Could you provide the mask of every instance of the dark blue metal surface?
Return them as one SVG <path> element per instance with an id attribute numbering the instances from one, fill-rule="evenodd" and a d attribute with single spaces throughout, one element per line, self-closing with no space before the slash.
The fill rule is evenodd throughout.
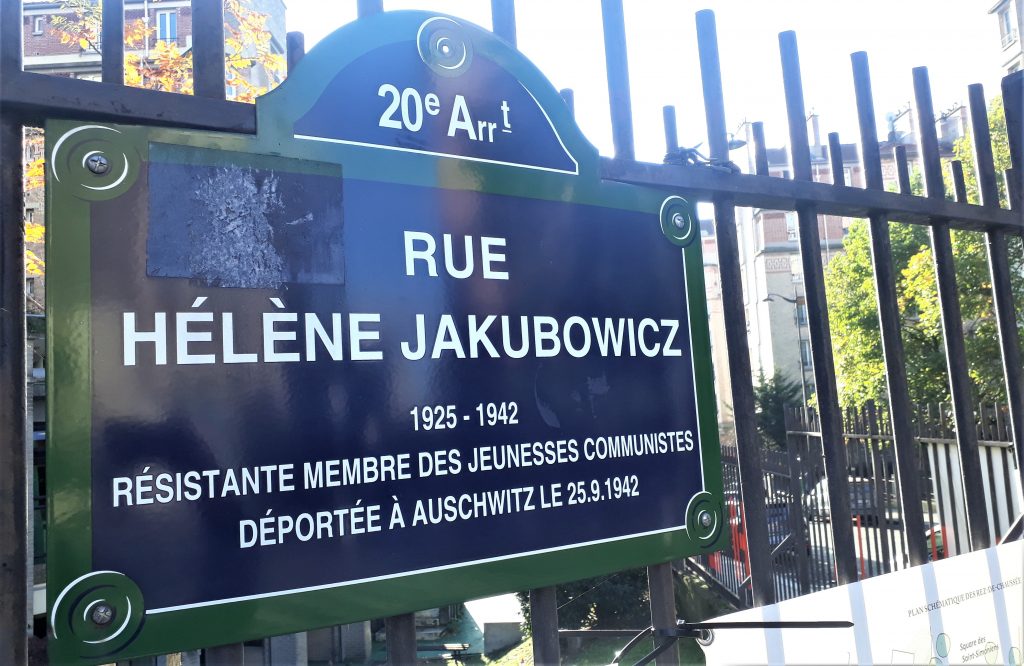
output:
<path id="1" fill-rule="evenodd" d="M 143 178 L 117 203 L 93 203 L 92 326 L 94 345 L 93 462 L 94 569 L 121 571 L 139 584 L 149 610 L 347 582 L 682 527 L 689 499 L 704 488 L 701 471 L 682 252 L 663 237 L 657 210 L 646 214 L 600 207 L 395 184 L 344 180 L 344 284 L 286 281 L 274 289 L 217 287 L 197 278 L 146 278 L 145 254 L 128 250 L 146 246 L 148 201 L 171 183 Z M 681 322 L 671 344 L 682 356 L 646 356 L 624 336 L 622 356 L 602 355 L 596 345 L 580 359 L 566 352 L 538 359 L 534 339 L 525 359 L 509 358 L 502 345 L 501 314 L 510 317 L 513 347 L 521 347 L 520 318 L 552 317 L 562 326 L 570 316 L 624 319 L 624 330 L 648 317 L 659 322 L 659 333 L 646 328 L 648 346 L 669 342 L 664 319 Z M 154 474 L 293 464 L 295 491 L 113 507 L 114 479 Z M 355 507 L 381 505 L 380 532 L 262 546 L 240 547 L 240 521 Z M 304 490 L 305 462 L 410 453 L 412 479 Z M 533 509 L 414 527 L 413 504 L 443 497 L 529 487 Z M 544 459 L 559 440 L 576 440 L 579 462 L 469 472 L 475 453 L 484 447 L 539 442 Z M 692 431 L 693 450 L 586 461 L 585 438 Z M 451 314 L 468 357 L 447 349 L 437 359 L 408 360 L 400 343 L 416 343 L 416 314 L 425 315 L 427 343 L 434 343 L 440 315 Z M 124 365 L 124 312 L 135 312 L 138 331 L 154 331 L 154 312 L 166 313 L 167 364 L 156 365 L 153 343 L 139 342 L 135 365 Z M 317 361 L 307 361 L 303 313 L 316 313 L 329 331 L 332 312 L 342 315 L 344 359 L 332 361 L 317 338 Z M 213 313 L 212 320 L 189 324 L 190 332 L 209 332 L 210 341 L 189 342 L 189 354 L 214 354 L 214 364 L 177 364 L 175 313 Z M 438 278 L 425 275 L 422 262 L 407 276 L 404 231 L 428 232 L 438 241 Z M 297 353 L 299 362 L 265 362 L 263 313 L 297 313 L 298 325 L 276 323 L 276 331 L 296 330 L 296 340 L 276 342 L 276 353 Z M 380 337 L 362 342 L 363 351 L 381 353 L 380 360 L 351 360 L 347 323 L 351 313 L 378 313 L 381 321 L 362 326 Z M 571 482 L 583 481 L 590 500 L 592 480 L 599 480 L 599 501 L 542 509 L 541 489 L 558 483 L 566 503 Z M 418 453 L 431 451 L 459 452 L 462 470 L 458 475 L 418 477 Z M 441 234 L 453 234 L 456 269 L 465 266 L 463 236 L 473 235 L 477 269 L 470 278 L 458 279 L 445 273 Z M 454 429 L 415 431 L 411 408 L 454 404 L 457 417 Z M 470 359 L 466 323 L 469 316 L 499 315 L 487 332 L 501 358 L 479 347 L 480 358 Z M 481 277 L 479 236 L 505 238 L 504 261 L 491 266 L 509 280 Z M 477 404 L 516 402 L 518 425 L 479 426 Z M 233 353 L 254 355 L 258 362 L 224 363 L 224 312 L 233 313 Z M 609 498 L 603 480 L 637 475 L 639 496 Z M 315 245 L 275 247 L 285 265 L 300 265 Z M 405 529 L 388 529 L 394 497 L 404 509 Z M 279 181 L 293 184 L 307 177 L 329 184 L 323 176 L 291 176 Z M 289 185 L 277 193 L 284 200 L 305 188 Z M 572 345 L 583 345 L 580 325 L 569 334 Z"/>
<path id="2" fill-rule="evenodd" d="M 467 56 L 470 64 L 454 75 L 432 67 L 417 55 L 417 44 L 407 41 L 385 45 L 357 58 L 334 77 L 308 111 L 293 124 L 296 138 L 368 146 L 505 164 L 576 174 L 580 168 L 575 157 L 568 151 L 547 113 L 529 91 L 508 71 L 483 55 Z M 458 47 L 472 54 L 473 42 L 460 36 Z M 436 96 L 436 105 L 426 98 Z"/>

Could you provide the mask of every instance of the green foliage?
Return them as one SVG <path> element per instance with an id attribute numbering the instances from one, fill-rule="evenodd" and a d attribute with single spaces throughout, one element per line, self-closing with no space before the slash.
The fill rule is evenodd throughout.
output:
<path id="1" fill-rule="evenodd" d="M 757 426 L 762 442 L 777 449 L 784 449 L 786 445 L 786 431 L 784 413 L 785 407 L 802 404 L 802 390 L 800 384 L 786 377 L 777 370 L 772 377 L 766 378 L 763 372 L 759 375 L 758 385 L 754 387 L 755 410 Z"/>
<path id="2" fill-rule="evenodd" d="M 650 622 L 647 572 L 645 567 L 618 572 L 610 575 L 576 581 L 557 586 L 556 594 L 560 629 L 594 628 L 599 629 L 630 629 L 648 626 Z M 702 620 L 734 610 L 701 580 L 695 576 L 685 575 L 676 584 L 676 603 L 680 616 L 692 621 Z M 528 631 L 530 618 L 529 593 L 523 592 L 517 594 Z"/>
<path id="3" fill-rule="evenodd" d="M 591 628 L 609 629 L 642 627 L 650 624 L 649 603 L 646 569 L 641 568 L 622 571 L 606 576 L 575 581 L 557 586 L 556 596 L 560 628 L 574 629 Z M 525 617 L 529 623 L 529 594 L 521 592 L 518 596 Z"/>
<path id="4" fill-rule="evenodd" d="M 989 124 L 1000 204 L 1003 208 L 1009 206 L 1004 180 L 1001 176 L 1004 170 L 1010 168 L 1009 146 L 1005 121 L 1005 114 L 1001 97 L 996 97 L 989 103 Z M 954 155 L 963 165 L 967 195 L 970 203 L 981 204 L 977 180 L 972 143 L 972 137 L 969 132 L 954 143 Z M 951 194 L 954 190 L 949 169 L 943 170 L 946 192 Z"/>
<path id="5" fill-rule="evenodd" d="M 679 617 L 689 622 L 697 622 L 709 620 L 739 610 L 731 605 L 702 578 L 695 574 L 684 571 L 679 582 L 675 588 L 676 604 Z"/>
<path id="6" fill-rule="evenodd" d="M 855 220 L 844 243 L 845 253 L 832 259 L 825 276 L 840 398 L 843 406 L 860 406 L 869 401 L 886 402 L 886 383 L 878 323 L 868 223 L 864 220 Z M 935 272 L 928 232 L 924 227 L 893 223 L 889 225 L 910 394 L 914 402 L 947 402 L 949 391 Z M 1003 376 L 984 235 L 977 232 L 953 231 L 952 242 L 968 360 L 975 400 L 988 402 L 1005 401 Z M 991 105 L 990 123 L 997 173 L 1009 167 L 1009 154 L 1001 101 L 997 98 Z M 1009 249 L 1013 289 L 1019 311 L 1024 302 L 1024 259 L 1019 238 L 1012 238 Z M 978 203 L 970 136 L 955 143 L 955 157 L 964 163 L 969 200 Z M 920 175 L 915 169 L 912 180 L 918 195 L 922 190 Z M 952 182 L 946 182 L 947 195 L 951 196 Z M 999 190 L 1005 206 L 1005 191 Z"/>

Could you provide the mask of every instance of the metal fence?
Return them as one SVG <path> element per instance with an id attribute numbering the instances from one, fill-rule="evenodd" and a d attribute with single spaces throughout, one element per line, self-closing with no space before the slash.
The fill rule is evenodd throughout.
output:
<path id="1" fill-rule="evenodd" d="M 896 155 L 901 175 L 901 193 L 884 192 L 867 54 L 851 55 L 866 189 L 813 181 L 796 35 L 788 31 L 778 35 L 789 129 L 793 179 L 769 178 L 762 126 L 755 122 L 756 174 L 740 174 L 696 164 L 643 164 L 634 159 L 623 0 L 601 0 L 615 156 L 602 162 L 603 178 L 656 188 L 714 205 L 737 447 L 725 472 L 735 528 L 735 550 L 714 557 L 758 606 L 826 584 L 852 582 L 880 567 L 927 562 L 930 553 L 922 495 L 928 491 L 951 499 L 937 504 L 944 550 L 949 523 L 951 552 L 987 547 L 1004 519 L 999 511 L 990 519 L 983 488 L 999 479 L 995 469 L 1011 470 L 1010 458 L 984 458 L 973 411 L 950 237 L 951 227 L 985 233 L 1009 406 L 1005 419 L 1013 436 L 1017 481 L 1021 474 L 1022 391 L 1017 310 L 1012 300 L 1006 236 L 1024 232 L 1024 72 L 1002 80 L 1012 168 L 1005 173 L 1013 209 L 1000 208 L 983 90 L 979 84 L 969 87 L 971 124 L 982 205 L 968 205 L 957 182 L 958 202 L 945 198 L 927 68 L 912 71 L 921 164 L 927 197 L 911 196 L 905 152 Z M 26 661 L 28 627 L 28 559 L 26 427 L 25 301 L 21 145 L 23 128 L 57 118 L 253 133 L 257 124 L 253 106 L 224 101 L 224 9 L 218 0 L 193 0 L 195 97 L 124 87 L 122 50 L 103 49 L 103 82 L 53 77 L 22 71 L 20 0 L 0 1 L 0 269 L 0 639 L 6 662 Z M 786 476 L 784 466 L 773 467 L 758 442 L 736 227 L 736 206 L 796 211 L 816 392 L 820 412 L 806 436 L 810 470 Z M 838 402 L 817 218 L 823 214 L 869 219 L 875 283 L 889 396 L 891 445 L 864 454 L 886 480 L 875 491 L 900 507 L 898 525 L 871 542 L 883 550 L 889 543 L 889 559 L 859 556 L 875 546 L 861 545 L 853 528 L 830 531 L 829 525 L 852 525 L 851 498 L 861 490 L 849 483 L 850 451 Z M 943 435 L 925 457 L 912 421 L 888 228 L 889 220 L 928 226 L 932 238 L 952 399 L 951 418 Z M 695 15 L 711 165 L 729 161 L 725 106 L 714 14 L 704 10 Z M 557 612 L 552 588 L 532 594 L 534 650 L 537 663 L 558 662 Z M 653 625 L 666 628 L 675 624 L 671 569 L 662 565 L 650 568 Z M 415 660 L 412 615 L 388 620 L 389 655 L 394 664 Z M 124 30 L 123 1 L 107 0 L 103 7 L 102 43 L 119 44 Z M 491 0 L 495 31 L 514 46 L 516 31 L 514 0 Z M 820 486 L 830 522 L 799 516 L 803 507 L 795 499 Z M 810 526 L 806 544 L 786 539 L 798 517 Z M 240 645 L 210 656 L 227 663 L 241 663 Z M 382 0 L 358 0 L 360 16 L 384 10 Z M 289 63 L 302 57 L 301 35 L 289 35 Z M 665 126 L 670 150 L 678 148 L 672 129 Z M 907 553 L 896 558 L 897 533 Z M 928 460 L 929 476 L 921 477 L 921 460 Z M 671 663 L 674 657 L 668 650 L 657 663 Z M 1008 499 L 1006 516 L 1020 509 Z"/>
<path id="2" fill-rule="evenodd" d="M 762 464 L 769 542 L 772 549 L 771 570 L 777 599 L 785 599 L 836 585 L 832 529 L 849 529 L 854 540 L 858 577 L 862 579 L 909 567 L 891 424 L 887 410 L 868 403 L 864 408 L 845 410 L 843 422 L 851 521 L 832 520 L 824 469 L 820 421 L 815 410 L 791 408 L 786 411 L 787 450 L 764 449 Z M 964 493 L 954 431 L 950 422 L 951 405 L 917 405 L 914 415 L 914 439 L 918 446 L 919 505 L 926 525 L 923 535 L 929 561 L 970 551 Z M 988 529 L 998 538 L 1007 534 L 1022 512 L 1022 491 L 1005 405 L 978 405 L 974 411 Z M 739 606 L 751 604 L 747 542 L 737 480 L 737 453 L 734 446 L 723 447 L 723 474 L 726 481 L 726 499 L 733 541 L 730 551 L 692 558 L 692 565 L 723 588 Z"/>

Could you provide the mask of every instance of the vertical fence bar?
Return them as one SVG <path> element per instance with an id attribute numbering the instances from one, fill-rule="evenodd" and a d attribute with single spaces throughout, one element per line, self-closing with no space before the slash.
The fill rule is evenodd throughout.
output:
<path id="1" fill-rule="evenodd" d="M 1007 173 L 1008 192 L 1012 210 L 1024 210 L 1024 71 L 1019 71 L 1002 78 L 1001 87 L 1007 133 L 1009 141 L 1011 169 Z M 1017 454 L 1020 455 L 1020 447 Z"/>
<path id="2" fill-rule="evenodd" d="M 716 235 L 718 242 L 721 287 L 733 402 L 741 496 L 749 556 L 752 597 L 756 605 L 774 604 L 775 594 L 771 571 L 771 553 L 768 536 L 764 488 L 762 482 L 761 447 L 755 424 L 755 407 L 746 320 L 733 198 L 717 195 L 714 201 Z M 696 13 L 697 36 L 710 154 L 711 159 L 728 159 L 728 143 L 715 16 L 711 10 L 703 10 Z"/>
<path id="3" fill-rule="evenodd" d="M 22 183 L 22 127 L 14 118 L 5 117 L 0 124 L 0 161 L 4 166 L 0 171 L 0 436 L 0 571 L 0 660 L 18 665 L 27 659 L 28 599 L 26 580 L 28 574 L 25 429 L 26 425 L 26 403 L 24 267 L 24 238 L 22 215 L 23 198 Z M 2 18 L 6 24 L 10 16 L 5 5 Z M 8 3 L 20 11 L 20 2 Z M 15 25 L 20 27 L 20 14 Z"/>
<path id="4" fill-rule="evenodd" d="M 954 189 L 954 200 L 960 203 L 967 203 L 967 195 L 966 184 L 964 174 L 963 165 L 960 160 L 952 160 L 949 164 L 950 172 L 950 176 Z"/>
<path id="5" fill-rule="evenodd" d="M 205 651 L 205 666 L 244 666 L 244 645 L 240 643 L 208 648 Z"/>
<path id="6" fill-rule="evenodd" d="M 15 664 L 26 663 L 29 604 L 27 583 L 28 570 L 28 521 L 25 432 L 26 428 L 26 342 L 24 285 L 23 176 L 22 124 L 6 111 L 0 118 L 0 210 L 0 601 L 0 659 Z M 22 68 L 22 3 L 18 0 L 0 2 L 0 77 L 12 75 Z"/>
<path id="7" fill-rule="evenodd" d="M 674 153 L 678 151 L 679 145 L 677 128 L 675 107 L 671 105 L 667 105 L 663 107 L 663 118 L 666 148 L 666 155 Z"/>
<path id="8" fill-rule="evenodd" d="M 986 233 L 986 244 L 993 294 L 993 302 L 999 334 L 1010 421 L 1010 439 L 1014 444 L 1018 459 L 1018 471 L 1024 489 L 1024 465 L 1021 450 L 1024 446 L 1024 392 L 1022 388 L 1020 343 L 1017 322 L 1017 311 L 1012 292 L 1007 240 L 1004 231 L 992 230 Z M 971 130 L 976 177 L 982 206 L 999 208 L 999 195 L 983 87 L 979 84 L 972 84 L 968 89 Z"/>
<path id="9" fill-rule="evenodd" d="M 416 663 L 416 646 L 415 613 L 407 613 L 385 618 L 385 625 L 387 656 L 387 666 L 407 666 Z"/>
<path id="10" fill-rule="evenodd" d="M 383 12 L 383 0 L 357 0 L 357 18 L 363 18 Z"/>
<path id="11" fill-rule="evenodd" d="M 622 0 L 601 0 L 606 66 L 611 112 L 614 149 L 616 159 L 634 160 L 634 148 L 627 52 L 623 4 Z"/>
<path id="12" fill-rule="evenodd" d="M 757 121 L 752 124 L 752 137 L 754 145 L 755 174 L 765 176 L 769 175 L 769 167 L 767 153 L 767 148 L 765 140 L 763 122 Z"/>
<path id="13" fill-rule="evenodd" d="M 856 553 L 850 522 L 850 502 L 846 458 L 834 365 L 817 214 L 813 205 L 800 205 L 797 210 L 801 257 L 805 279 L 805 301 L 807 305 L 813 372 L 820 414 L 823 450 L 829 494 L 829 502 L 838 584 L 845 584 L 857 581 Z M 798 53 L 795 32 L 781 32 L 779 38 L 791 147 L 791 158 L 795 180 L 812 180 L 805 111 Z"/>
<path id="14" fill-rule="evenodd" d="M 123 0 L 105 0 L 102 10 L 101 45 L 101 75 L 102 81 L 108 83 L 123 84 L 124 80 L 124 13 Z"/>
<path id="15" fill-rule="evenodd" d="M 901 145 L 894 148 L 894 160 L 896 164 L 898 186 L 900 194 L 912 194 L 912 187 L 910 179 L 909 162 L 906 147 Z"/>
<path id="16" fill-rule="evenodd" d="M 575 109 L 574 90 L 567 88 L 559 91 L 560 95 L 567 106 L 571 115 L 575 118 Z"/>
<path id="17" fill-rule="evenodd" d="M 195 95 L 210 98 L 225 99 L 225 67 L 224 6 L 220 0 L 192 0 L 193 22 L 193 71 Z"/>
<path id="18" fill-rule="evenodd" d="M 655 629 L 676 629 L 676 615 L 674 577 L 671 563 L 664 563 L 648 567 L 648 577 L 650 600 L 650 606 L 652 625 Z M 674 666 L 679 665 L 678 642 L 673 639 L 662 637 L 656 639 L 656 647 L 671 639 L 672 645 L 656 657 L 655 664 L 659 666 Z"/>
<path id="19" fill-rule="evenodd" d="M 532 589 L 529 594 L 530 605 L 534 663 L 538 666 L 558 666 L 560 659 L 556 589 L 554 586 Z"/>
<path id="20" fill-rule="evenodd" d="M 194 92 L 196 96 L 218 99 L 226 99 L 225 65 L 224 6 L 220 0 L 192 0 L 193 40 L 192 44 Z M 244 647 L 241 643 L 217 647 L 206 650 L 207 665 L 215 664 L 219 665 L 240 664 L 244 663 Z"/>
<path id="21" fill-rule="evenodd" d="M 291 74 L 300 61 L 305 55 L 305 48 L 304 33 L 296 31 L 287 32 L 286 38 L 287 62 L 288 73 Z"/>
<path id="22" fill-rule="evenodd" d="M 845 173 L 843 165 L 842 147 L 838 133 L 832 131 L 828 136 L 830 167 L 832 171 L 832 176 L 833 184 L 838 185 L 853 185 L 845 182 Z"/>
<path id="23" fill-rule="evenodd" d="M 889 223 L 883 214 L 871 214 L 869 220 L 873 273 L 889 402 L 889 412 L 894 443 L 896 474 L 900 493 L 899 498 L 907 553 L 911 566 L 927 563 L 927 548 L 924 540 L 925 530 L 921 501 L 922 493 L 919 474 L 918 445 L 914 437 L 911 416 L 912 412 L 901 331 L 901 323 L 891 245 Z M 861 140 L 862 167 L 867 189 L 884 190 L 868 59 L 866 52 L 858 52 L 851 55 Z M 905 148 L 903 153 L 903 169 L 907 169 Z M 909 172 L 906 178 L 909 190 Z"/>
<path id="24" fill-rule="evenodd" d="M 514 0 L 491 0 L 492 20 L 492 28 L 493 32 L 513 46 L 517 46 L 517 31 Z"/>
<path id="25" fill-rule="evenodd" d="M 615 157 L 619 159 L 631 160 L 635 158 L 633 135 L 624 14 L 622 0 L 601 0 L 607 76 L 611 111 Z M 658 567 L 671 565 L 656 565 L 647 569 L 650 583 L 664 579 L 664 575 L 659 573 Z M 668 591 L 660 590 L 656 593 L 652 590 L 651 607 L 652 615 L 656 612 L 654 605 L 655 594 L 667 594 L 674 597 L 671 587 Z M 669 567 L 668 582 L 671 586 L 671 571 Z"/>
<path id="26" fill-rule="evenodd" d="M 946 354 L 967 517 L 967 526 L 973 550 L 987 549 L 991 542 L 986 515 L 985 497 L 975 490 L 983 487 L 976 429 L 974 419 L 961 313 L 949 225 L 947 220 L 934 220 L 930 227 Z M 940 199 L 944 197 L 940 158 L 927 67 L 916 67 L 913 71 L 917 123 L 922 168 L 927 197 Z"/>

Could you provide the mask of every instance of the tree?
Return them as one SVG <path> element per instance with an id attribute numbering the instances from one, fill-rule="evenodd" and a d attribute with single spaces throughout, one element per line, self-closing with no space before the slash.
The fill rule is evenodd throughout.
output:
<path id="1" fill-rule="evenodd" d="M 772 377 L 766 378 L 762 371 L 759 375 L 758 385 L 754 387 L 754 395 L 757 429 L 763 443 L 784 451 L 787 441 L 785 419 L 785 407 L 802 404 L 802 393 L 800 384 L 787 378 L 777 370 Z"/>
<path id="2" fill-rule="evenodd" d="M 285 69 L 285 57 L 271 49 L 270 31 L 267 27 L 268 15 L 251 9 L 247 0 L 225 0 L 225 77 L 233 86 L 229 99 L 242 102 L 251 102 L 282 80 Z M 152 41 L 156 28 L 148 28 L 142 19 L 126 22 L 124 31 L 125 61 L 125 83 L 130 86 L 189 94 L 193 92 L 192 57 L 190 52 L 182 53 L 175 40 L 157 40 L 147 54 L 136 52 Z M 82 49 L 101 53 L 100 39 L 102 0 L 62 0 L 61 5 L 68 13 L 55 15 L 52 20 L 52 29 L 64 44 L 78 44 Z M 249 72 L 257 67 L 263 69 L 272 85 L 262 86 L 252 83 Z"/>
<path id="3" fill-rule="evenodd" d="M 247 0 L 225 0 L 225 80 L 231 84 L 229 99 L 251 103 L 283 79 L 286 63 L 283 55 L 272 51 L 267 15 L 251 9 Z M 154 28 L 148 28 L 142 19 L 126 22 L 124 34 L 125 60 L 125 85 L 185 94 L 193 93 L 192 57 L 190 52 L 182 53 L 175 40 L 157 40 L 145 54 L 143 47 L 153 42 Z M 61 8 L 65 13 L 55 14 L 51 20 L 51 29 L 64 44 L 76 44 L 83 50 L 101 54 L 101 38 L 102 0 L 61 0 Z M 29 192 L 43 187 L 44 166 L 41 155 L 25 164 L 25 190 Z M 29 248 L 26 252 L 26 275 L 41 276 L 45 271 L 45 261 Z M 46 228 L 41 224 L 25 220 L 26 240 L 31 243 L 43 243 Z M 250 74 L 256 68 L 262 69 L 271 85 L 263 86 L 253 83 Z M 42 142 L 42 134 L 38 130 L 25 137 L 28 142 Z"/>
<path id="4" fill-rule="evenodd" d="M 885 402 L 887 395 L 875 295 L 868 226 L 865 220 L 855 220 L 844 243 L 845 253 L 834 258 L 827 267 L 826 282 L 840 399 L 845 406 L 859 406 L 871 400 Z M 914 402 L 945 402 L 950 398 L 934 264 L 926 227 L 893 223 L 889 224 L 910 396 Z M 984 235 L 977 232 L 953 231 L 952 241 L 969 367 L 975 400 L 990 402 L 1005 401 L 1003 376 L 992 299 Z M 989 119 L 997 172 L 1009 167 L 1009 153 L 1001 100 L 993 101 Z M 954 147 L 954 157 L 964 163 L 969 200 L 977 203 L 977 189 L 970 136 L 959 139 Z M 1013 238 L 1010 249 L 1013 289 L 1019 313 L 1024 303 L 1024 261 L 1019 238 Z M 952 197 L 952 183 L 946 182 L 947 196 Z"/>

